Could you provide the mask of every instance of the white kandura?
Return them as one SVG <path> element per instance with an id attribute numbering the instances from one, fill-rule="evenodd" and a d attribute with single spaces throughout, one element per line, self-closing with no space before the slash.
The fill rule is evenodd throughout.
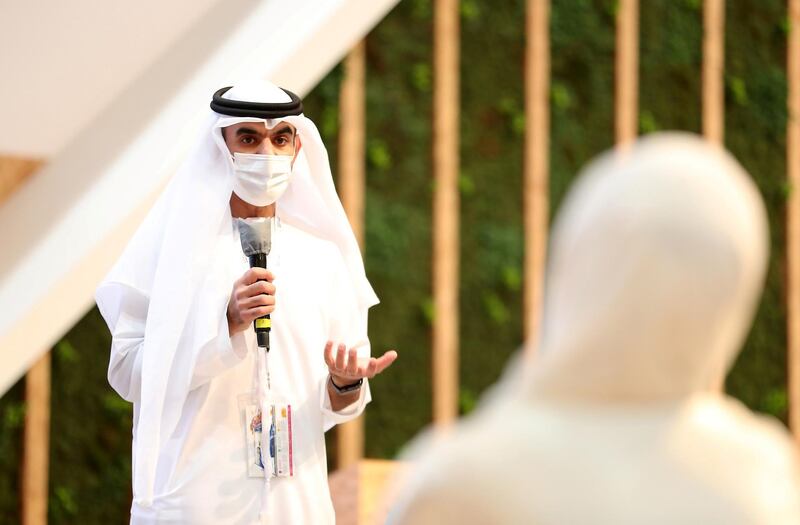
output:
<path id="1" fill-rule="evenodd" d="M 332 413 L 324 386 L 327 373 L 323 358 L 324 338 L 334 337 L 368 355 L 367 308 L 379 302 L 365 275 L 361 254 L 334 187 L 325 146 L 313 122 L 303 115 L 283 117 L 303 138 L 290 183 L 277 202 L 277 216 L 283 226 L 273 245 L 282 274 L 276 268 L 277 308 L 275 312 L 270 370 L 280 386 L 280 373 L 294 383 L 283 390 L 297 410 L 299 469 L 296 478 L 273 480 L 271 494 L 254 502 L 231 475 L 229 463 L 239 459 L 241 442 L 227 443 L 234 432 L 244 440 L 243 430 L 238 418 L 237 395 L 251 389 L 252 345 L 242 333 L 230 338 L 225 315 L 233 282 L 248 267 L 236 240 L 229 203 L 235 180 L 232 160 L 220 129 L 241 122 L 275 123 L 262 119 L 221 116 L 209 110 L 196 146 L 168 185 L 96 293 L 97 304 L 114 337 L 108 379 L 123 397 L 134 403 L 132 523 L 256 523 L 266 519 L 267 504 L 293 522 L 333 523 L 333 512 L 327 487 L 323 431 L 333 424 L 355 417 L 369 399 L 369 389 L 364 387 L 361 400 L 343 413 Z M 289 102 L 287 94 L 269 82 L 254 80 L 236 84 L 223 97 L 252 102 Z M 306 265 L 294 268 L 286 262 L 302 255 L 308 259 Z M 210 468 L 218 469 L 219 477 L 204 478 Z M 307 288 L 314 283 L 321 287 L 316 295 Z M 250 479 L 259 486 L 267 487 L 263 479 Z M 337 302 L 330 300 L 330 293 L 338 294 Z"/>

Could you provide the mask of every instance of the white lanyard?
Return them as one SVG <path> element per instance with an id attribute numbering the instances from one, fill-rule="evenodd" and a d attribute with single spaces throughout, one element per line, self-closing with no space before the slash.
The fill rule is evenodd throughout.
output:
<path id="1" fill-rule="evenodd" d="M 272 411 L 272 395 L 269 368 L 269 352 L 264 348 L 258 346 L 256 350 L 258 377 L 256 390 L 261 411 L 262 422 L 261 443 L 262 459 L 264 471 L 264 481 L 260 514 L 262 523 L 269 522 L 269 499 L 271 474 L 274 470 L 275 459 L 272 455 L 271 444 L 271 430 L 274 424 L 274 415 Z M 268 469 L 265 459 L 271 463 Z"/>
<path id="2" fill-rule="evenodd" d="M 257 357 L 258 379 L 257 393 L 261 411 L 262 422 L 261 443 L 262 458 L 265 473 L 260 513 L 263 523 L 268 515 L 271 471 L 273 470 L 272 464 L 268 469 L 265 459 L 274 463 L 270 449 L 270 430 L 272 427 L 271 401 L 272 397 L 268 364 L 268 353 L 264 348 L 258 347 L 256 353 Z"/>

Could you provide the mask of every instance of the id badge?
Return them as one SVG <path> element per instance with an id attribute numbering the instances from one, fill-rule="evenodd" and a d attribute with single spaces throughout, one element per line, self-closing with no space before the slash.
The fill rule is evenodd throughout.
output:
<path id="1" fill-rule="evenodd" d="M 292 404 L 276 401 L 271 407 L 271 412 L 268 418 L 263 418 L 259 404 L 252 397 L 244 405 L 244 418 L 247 454 L 247 467 L 248 477 L 264 477 L 266 471 L 272 477 L 290 477 L 294 475 L 293 450 L 292 415 Z M 265 430 L 269 432 L 269 451 L 262 450 L 262 435 Z"/>

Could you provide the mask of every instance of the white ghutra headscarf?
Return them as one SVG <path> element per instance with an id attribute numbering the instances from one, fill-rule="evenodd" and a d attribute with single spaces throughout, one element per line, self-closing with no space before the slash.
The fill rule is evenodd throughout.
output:
<path id="1" fill-rule="evenodd" d="M 221 135 L 221 128 L 241 122 L 268 122 L 261 118 L 224 116 L 209 110 L 197 146 L 189 155 L 145 219 L 118 261 L 96 291 L 97 304 L 112 333 L 121 313 L 122 305 L 133 295 L 149 301 L 143 348 L 141 396 L 139 400 L 136 437 L 134 444 L 134 492 L 137 505 L 151 506 L 160 445 L 169 438 L 178 423 L 189 388 L 198 350 L 215 338 L 227 336 L 220 327 L 226 312 L 231 287 L 216 289 L 207 278 L 221 232 L 231 231 L 232 221 L 229 205 L 234 179 L 232 157 Z M 313 122 L 301 114 L 277 119 L 294 125 L 303 145 L 295 162 L 291 184 L 277 203 L 277 217 L 316 236 L 332 242 L 340 249 L 359 308 L 364 316 L 378 300 L 366 277 L 359 247 L 335 190 L 326 149 Z M 237 84 L 222 96 L 227 99 L 260 103 L 289 103 L 288 94 L 270 82 L 254 80 Z"/>

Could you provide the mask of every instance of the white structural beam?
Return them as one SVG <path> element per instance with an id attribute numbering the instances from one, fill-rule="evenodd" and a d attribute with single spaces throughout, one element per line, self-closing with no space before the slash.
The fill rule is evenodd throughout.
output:
<path id="1" fill-rule="evenodd" d="M 244 77 L 264 77 L 304 95 L 396 4 L 398 0 L 293 0 L 227 0 L 212 6 L 178 41 L 134 81 L 53 158 L 48 165 L 0 207 L 0 230 L 3 234 L 0 255 L 0 382 L 0 394 L 6 391 L 45 350 L 54 344 L 92 306 L 94 287 L 109 270 L 158 193 L 180 163 L 195 135 L 193 129 L 215 89 Z"/>
<path id="2" fill-rule="evenodd" d="M 103 0 L 71 0 L 67 2 L 50 2 L 0 1 L 0 69 L 4 78 L 0 85 L 0 98 L 3 102 L 3 125 L 0 129 L 0 154 L 29 158 L 53 158 L 86 125 L 95 118 L 160 56 L 179 41 L 215 4 L 222 4 L 226 0 L 137 0 L 133 2 L 110 2 Z"/>

